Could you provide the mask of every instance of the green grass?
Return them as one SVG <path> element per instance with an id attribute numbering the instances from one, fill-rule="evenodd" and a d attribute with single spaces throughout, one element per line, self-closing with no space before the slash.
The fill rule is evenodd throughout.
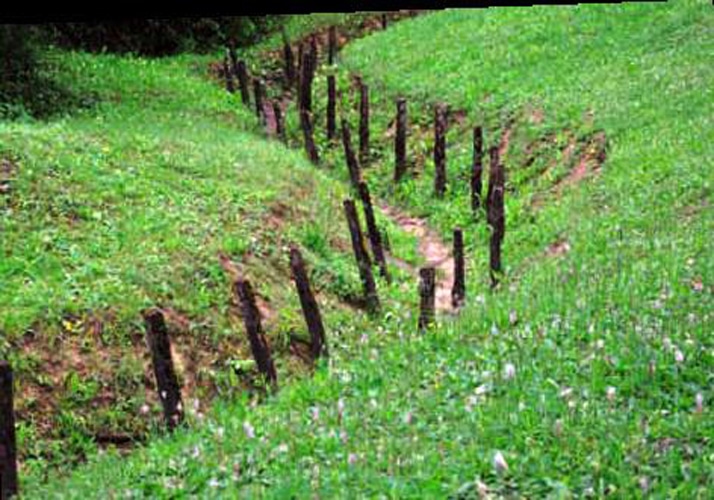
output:
<path id="1" fill-rule="evenodd" d="M 219 405 L 202 426 L 154 442 L 125 459 L 114 453 L 95 457 L 69 477 L 47 482 L 30 473 L 25 482 L 28 497 L 174 497 L 348 497 L 433 498 L 478 496 L 479 481 L 497 496 L 530 497 L 707 498 L 714 475 L 712 380 L 714 361 L 711 238 L 714 222 L 711 206 L 712 110 L 712 10 L 704 2 L 680 1 L 667 4 L 517 8 L 442 12 L 403 22 L 349 46 L 341 57 L 343 90 L 349 71 L 361 72 L 372 88 L 374 161 L 365 174 L 379 195 L 423 215 L 447 236 L 456 223 L 466 230 L 469 253 L 469 303 L 458 320 L 446 320 L 424 336 L 414 331 L 414 308 L 393 307 L 380 323 L 347 328 L 338 337 L 364 340 L 339 346 L 328 366 L 255 407 L 247 400 Z M 495 143 L 506 116 L 516 116 L 513 139 L 505 159 L 509 182 L 505 247 L 506 281 L 495 294 L 487 291 L 487 229 L 469 213 L 466 185 L 455 182 L 469 170 L 469 125 L 483 122 L 489 143 Z M 425 127 L 434 95 L 469 113 L 467 123 L 451 128 L 448 149 L 450 190 L 443 202 L 431 198 L 432 169 L 428 154 L 431 139 Z M 419 168 L 419 176 L 394 189 L 390 184 L 392 163 L 390 142 L 381 135 L 393 114 L 393 98 L 408 95 L 413 126 L 410 150 Z M 580 140 L 601 129 L 608 136 L 607 158 L 598 175 L 556 194 L 552 186 L 569 171 L 561 154 L 570 134 Z M 532 167 L 523 167 L 527 144 L 552 133 L 555 145 L 542 149 Z M 326 153 L 325 178 L 347 179 L 340 152 Z M 546 257 L 546 247 L 559 239 L 567 239 L 572 250 L 559 257 Z M 509 471 L 498 475 L 492 461 L 499 450 L 505 457 Z M 354 93 L 345 91 L 343 112 L 354 118 Z M 543 110 L 543 122 L 531 118 L 534 108 Z M 696 410 L 697 394 L 703 399 L 702 412 Z"/>

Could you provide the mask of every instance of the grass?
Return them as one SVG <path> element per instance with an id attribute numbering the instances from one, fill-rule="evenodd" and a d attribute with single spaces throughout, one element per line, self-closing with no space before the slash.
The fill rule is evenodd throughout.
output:
<path id="1" fill-rule="evenodd" d="M 127 458 L 114 452 L 95 457 L 68 478 L 43 479 L 30 474 L 24 485 L 28 496 L 237 497 L 477 497 L 485 487 L 496 496 L 707 498 L 714 478 L 711 375 L 714 364 L 711 238 L 714 220 L 711 209 L 711 69 L 708 63 L 714 17 L 704 2 L 682 1 L 665 4 L 519 8 L 440 12 L 410 20 L 350 45 L 341 55 L 340 86 L 346 90 L 347 71 L 360 72 L 372 88 L 374 161 L 365 174 L 377 194 L 426 217 L 447 236 L 456 223 L 466 230 L 469 253 L 469 303 L 458 319 L 446 319 L 424 336 L 414 331 L 413 308 L 394 306 L 379 324 L 352 326 L 339 335 L 347 341 L 312 379 L 299 380 L 257 407 L 248 399 L 218 405 L 201 426 L 153 442 Z M 454 181 L 468 173 L 470 125 L 483 123 L 489 144 L 495 144 L 509 115 L 517 119 L 505 161 L 509 177 L 505 247 L 506 279 L 499 292 L 488 292 L 486 276 L 486 227 L 469 213 L 466 187 Z M 432 199 L 429 125 L 434 95 L 467 112 L 466 123 L 451 127 L 448 152 L 450 188 L 445 200 Z M 408 95 L 412 122 L 410 150 L 418 175 L 395 189 L 390 184 L 392 163 L 389 140 L 382 136 L 392 115 L 394 96 Z M 563 152 L 571 140 L 580 147 L 598 130 L 607 134 L 607 156 L 598 173 L 570 187 L 555 189 L 571 168 Z M 325 151 L 325 177 L 347 178 L 339 152 Z M 524 167 L 529 143 L 546 138 L 532 166 Z M 545 249 L 560 239 L 569 242 L 570 252 L 550 257 Z M 343 112 L 354 118 L 354 92 L 343 90 Z M 493 461 L 502 452 L 509 470 L 499 472 Z"/>
<path id="2" fill-rule="evenodd" d="M 253 282 L 269 313 L 268 328 L 283 380 L 307 370 L 287 354 L 290 335 L 306 336 L 287 262 L 287 244 L 296 242 L 303 250 L 333 331 L 367 322 L 340 301 L 360 294 L 359 279 L 349 251 L 349 240 L 340 202 L 346 191 L 307 163 L 301 155 L 257 136 L 258 124 L 250 112 L 205 77 L 209 58 L 183 57 L 155 60 L 58 52 L 55 57 L 64 84 L 78 95 L 93 95 L 94 106 L 51 121 L 0 122 L 0 156 L 12 165 L 11 193 L 0 200 L 2 232 L 0 354 L 15 366 L 19 389 L 19 445 L 26 470 L 46 471 L 48 465 L 70 464 L 96 449 L 97 436 L 118 434 L 144 440 L 158 420 L 158 403 L 149 382 L 152 378 L 143 341 L 140 310 L 157 304 L 167 310 L 176 348 L 183 361 L 180 374 L 187 385 L 186 396 L 207 403 L 216 393 L 228 397 L 254 384 L 254 369 L 235 376 L 233 368 L 251 358 L 231 298 L 230 279 L 218 258 L 223 253 Z M 414 244 L 407 238 L 396 238 L 396 246 Z M 152 410 L 147 416 L 139 411 L 147 402 Z"/>

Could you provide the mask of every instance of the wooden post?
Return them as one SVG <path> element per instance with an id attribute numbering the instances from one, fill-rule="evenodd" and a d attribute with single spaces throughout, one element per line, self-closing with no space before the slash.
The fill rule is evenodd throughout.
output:
<path id="1" fill-rule="evenodd" d="M 228 53 L 224 56 L 223 67 L 224 74 L 225 80 L 226 90 L 231 94 L 235 92 L 235 88 L 233 78 L 233 76 L 229 62 L 229 57 Z"/>
<path id="2" fill-rule="evenodd" d="M 419 269 L 419 274 L 420 280 L 419 284 L 420 304 L 420 313 L 418 323 L 419 330 L 424 331 L 434 322 L 435 313 L 436 271 L 434 267 L 427 267 Z"/>
<path id="3" fill-rule="evenodd" d="M 181 424 L 183 420 L 183 410 L 179 383 L 175 371 L 171 351 L 171 346 L 167 328 L 163 314 L 159 309 L 153 308 L 143 313 L 146 330 L 147 344 L 151 353 L 153 367 L 160 399 L 163 407 L 166 426 L 171 431 Z"/>
<path id="4" fill-rule="evenodd" d="M 280 138 L 282 142 L 287 143 L 286 131 L 280 102 L 279 100 L 273 100 L 272 103 L 273 111 L 275 119 L 276 127 L 276 135 Z"/>
<path id="5" fill-rule="evenodd" d="M 254 89 L 255 105 L 256 116 L 260 119 L 261 123 L 265 123 L 265 119 L 263 107 L 263 87 L 262 82 L 259 77 L 255 77 L 253 81 L 254 85 Z"/>
<path id="6" fill-rule="evenodd" d="M 435 133 L 434 154 L 435 173 L 434 184 L 435 197 L 441 198 L 444 196 L 446 188 L 446 107 L 443 103 L 438 103 L 435 108 L 435 116 L 434 129 Z"/>
<path id="7" fill-rule="evenodd" d="M 382 13 L 381 16 L 381 25 L 383 30 L 386 30 L 388 26 L 388 22 L 387 15 L 386 13 Z"/>
<path id="8" fill-rule="evenodd" d="M 290 252 L 290 264 L 304 316 L 311 339 L 311 352 L 314 359 L 328 355 L 325 332 L 318 304 L 312 291 L 309 279 L 301 253 L 297 247 L 291 245 Z"/>
<path id="9" fill-rule="evenodd" d="M 505 171 L 500 159 L 497 145 L 491 148 L 491 159 L 487 200 L 487 222 L 491 228 L 490 247 L 490 264 L 491 286 L 493 288 L 497 287 L 499 283 L 502 271 L 501 252 L 501 248 L 505 233 L 505 208 L 504 204 L 505 184 Z"/>
<path id="10" fill-rule="evenodd" d="M 302 68 L 300 78 L 299 109 L 305 109 L 311 112 L 312 108 L 312 92 L 311 87 L 312 83 L 311 68 L 311 57 L 309 51 L 304 51 L 302 58 Z"/>
<path id="11" fill-rule="evenodd" d="M 366 223 L 368 236 L 374 257 L 380 269 L 380 274 L 389 282 L 391 282 L 383 247 L 381 235 L 376 223 L 372 202 L 367 184 L 362 180 L 358 186 L 359 195 L 362 202 Z"/>
<path id="12" fill-rule="evenodd" d="M 230 61 L 231 66 L 230 67 L 233 76 L 237 76 L 237 68 L 238 62 L 235 47 L 234 41 L 230 41 L 228 48 L 228 53 Z"/>
<path id="13" fill-rule="evenodd" d="M 285 28 L 283 27 L 282 33 L 283 41 L 284 69 L 285 84 L 286 88 L 291 88 L 295 81 L 295 60 Z"/>
<path id="14" fill-rule="evenodd" d="M 319 57 L 318 49 L 317 36 L 313 34 L 310 39 L 310 80 L 314 79 L 315 74 L 318 67 Z"/>
<path id="15" fill-rule="evenodd" d="M 334 75 L 327 75 L 327 92 L 328 96 L 327 105 L 327 121 L 326 125 L 328 141 L 333 141 L 336 136 L 336 81 Z"/>
<path id="16" fill-rule="evenodd" d="M 301 42 L 298 46 L 297 70 L 296 81 L 298 97 L 299 104 L 301 101 L 300 94 L 301 96 L 302 77 L 304 69 L 303 67 L 304 59 L 304 44 Z"/>
<path id="17" fill-rule="evenodd" d="M 360 167 L 352 146 L 351 138 L 351 134 L 347 120 L 343 116 L 341 124 L 343 147 L 351 183 L 354 189 L 358 189 L 361 178 L 361 172 Z"/>
<path id="18" fill-rule="evenodd" d="M 364 82 L 360 81 L 360 104 L 359 109 L 360 113 L 359 134 L 360 143 L 359 144 L 359 152 L 360 162 L 363 167 L 367 165 L 369 161 L 369 87 Z"/>
<path id="19" fill-rule="evenodd" d="M 453 245 L 454 265 L 454 281 L 452 289 L 452 305 L 456 310 L 463 305 L 465 298 L 466 291 L 465 282 L 465 265 L 464 250 L 463 231 L 459 228 L 455 228 L 453 233 L 454 239 Z"/>
<path id="20" fill-rule="evenodd" d="M 334 65 L 335 61 L 337 49 L 337 33 L 336 26 L 331 26 L 329 29 L 328 42 L 329 46 L 328 57 L 328 61 L 329 65 Z"/>
<path id="21" fill-rule="evenodd" d="M 260 317 L 252 287 L 248 280 L 238 279 L 234 285 L 234 292 L 240 304 L 244 323 L 253 356 L 260 372 L 273 387 L 277 389 L 277 374 L 273 361 L 270 348 L 263 332 Z"/>
<path id="22" fill-rule="evenodd" d="M 343 203 L 350 233 L 353 248 L 363 286 L 365 300 L 367 308 L 370 313 L 376 313 L 379 309 L 379 302 L 369 256 L 366 250 L 356 208 L 353 200 L 347 198 Z"/>
<path id="23" fill-rule="evenodd" d="M 383 247 L 386 253 L 387 252 L 391 252 L 391 243 L 389 237 L 389 233 L 386 227 L 382 227 L 380 231 L 382 236 Z"/>
<path id="24" fill-rule="evenodd" d="M 406 172 L 407 168 L 406 153 L 407 116 L 407 102 L 405 98 L 401 97 L 397 101 L 396 130 L 395 143 L 395 172 L 394 179 L 395 183 L 399 182 Z"/>
<path id="25" fill-rule="evenodd" d="M 244 105 L 249 106 L 250 104 L 249 78 L 246 65 L 244 60 L 239 60 L 237 64 L 237 75 L 239 80 L 239 84 L 241 93 L 242 101 Z"/>
<path id="26" fill-rule="evenodd" d="M 475 126 L 473 132 L 473 157 L 471 181 L 471 201 L 472 211 L 474 215 L 477 215 L 481 207 L 483 165 L 483 132 L 481 126 Z"/>
<path id="27" fill-rule="evenodd" d="M 306 152 L 308 157 L 313 164 L 317 165 L 319 162 L 319 157 L 316 145 L 314 139 L 314 135 L 310 111 L 306 109 L 300 109 L 300 121 L 304 139 Z"/>
<path id="28" fill-rule="evenodd" d="M 0 361 L 0 500 L 5 500 L 17 495 L 19 490 L 15 424 L 13 374 L 11 366 L 5 361 Z"/>

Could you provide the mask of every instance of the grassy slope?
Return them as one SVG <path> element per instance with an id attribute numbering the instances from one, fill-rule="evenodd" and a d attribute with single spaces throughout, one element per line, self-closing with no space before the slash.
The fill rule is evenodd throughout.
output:
<path id="1" fill-rule="evenodd" d="M 50 122 L 0 122 L 0 157 L 11 159 L 16 167 L 11 195 L 0 200 L 0 222 L 2 229 L 0 271 L 0 357 L 9 358 L 17 372 L 20 416 L 19 445 L 27 469 L 70 460 L 94 449 L 92 435 L 114 433 L 141 436 L 159 419 L 154 393 L 143 388 L 152 378 L 142 338 L 140 309 L 157 304 L 179 313 L 172 325 L 176 348 L 183 359 L 181 373 L 190 385 L 184 396 L 205 401 L 217 391 L 226 396 L 250 383 L 251 375 L 235 378 L 232 367 L 251 358 L 238 319 L 229 309 L 231 284 L 217 257 L 224 252 L 253 282 L 270 312 L 268 328 L 282 379 L 305 369 L 286 353 L 288 333 L 305 334 L 299 304 L 290 283 L 285 248 L 290 241 L 301 245 L 312 269 L 314 284 L 321 292 L 333 335 L 366 321 L 341 307 L 335 298 L 359 293 L 359 282 L 349 251 L 349 239 L 339 203 L 346 190 L 311 167 L 302 155 L 259 137 L 255 118 L 220 87 L 206 80 L 207 58 L 184 57 L 152 61 L 105 56 L 58 54 L 59 75 L 74 93 L 93 97 L 96 106 Z M 150 416 L 138 412 L 146 401 L 153 407 Z M 397 247 L 411 242 L 395 234 Z"/>
<path id="2" fill-rule="evenodd" d="M 554 493 L 639 495 L 643 484 L 664 497 L 703 498 L 714 476 L 711 406 L 712 343 L 712 254 L 711 167 L 711 34 L 714 18 L 704 3 L 680 2 L 665 5 L 597 6 L 445 12 L 409 21 L 348 47 L 343 60 L 390 94 L 405 93 L 416 99 L 439 95 L 496 129 L 504 105 L 517 111 L 532 105 L 544 109 L 545 123 L 521 126 L 506 160 L 515 177 L 523 143 L 547 129 L 605 130 L 609 140 L 608 158 L 597 180 L 566 191 L 536 212 L 529 212 L 530 198 L 546 192 L 552 182 L 525 184 L 508 200 L 509 227 L 505 255 L 509 273 L 518 276 L 505 291 L 473 301 L 460 320 L 420 338 L 398 315 L 385 323 L 384 329 L 402 339 L 371 333 L 357 349 L 360 356 L 282 391 L 270 404 L 253 409 L 244 404 L 226 405 L 201 429 L 155 444 L 124 461 L 108 456 L 79 471 L 67 482 L 43 487 L 29 481 L 37 496 L 61 489 L 78 497 L 97 492 L 98 478 L 104 478 L 104 493 L 126 491 L 148 496 L 170 495 L 175 487 L 204 496 L 262 494 L 274 497 L 353 494 L 426 497 L 477 490 L 476 477 L 496 493 L 541 496 Z M 429 202 L 429 171 L 396 193 L 397 200 L 426 214 L 445 232 L 458 222 L 480 237 L 471 248 L 483 249 L 482 231 L 468 222 L 466 204 L 456 188 L 445 202 Z M 567 237 L 573 250 L 558 260 L 536 257 L 559 235 Z M 452 169 L 466 168 L 468 137 L 456 136 L 450 148 Z M 484 251 L 472 252 L 472 299 L 483 287 Z M 370 170 L 370 180 L 387 194 L 388 156 L 382 168 Z M 494 451 L 502 449 L 511 470 L 500 478 L 492 470 Z M 506 362 L 515 364 L 516 376 L 508 381 L 502 371 Z M 696 393 L 703 394 L 704 414 L 694 412 Z M 584 124 L 583 112 L 593 110 L 593 125 Z M 255 438 L 244 431 L 248 422 L 255 428 Z M 607 386 L 615 388 L 614 398 L 605 398 Z"/>

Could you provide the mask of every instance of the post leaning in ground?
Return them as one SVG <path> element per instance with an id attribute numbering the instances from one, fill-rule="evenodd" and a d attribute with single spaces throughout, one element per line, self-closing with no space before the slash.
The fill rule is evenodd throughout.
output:
<path id="1" fill-rule="evenodd" d="M 367 166 L 369 159 L 369 139 L 369 123 L 370 119 L 369 104 L 369 87 L 364 82 L 360 81 L 360 104 L 359 109 L 360 113 L 359 134 L 360 143 L 359 144 L 359 152 L 360 162 L 363 167 Z"/>
<path id="2" fill-rule="evenodd" d="M 312 123 L 311 112 L 307 109 L 300 109 L 300 121 L 304 139 L 306 152 L 308 157 L 313 164 L 317 165 L 319 162 L 319 156 L 314 139 L 314 133 Z"/>
<path id="3" fill-rule="evenodd" d="M 285 88 L 291 88 L 295 80 L 295 64 L 294 55 L 285 29 L 283 28 L 282 32 L 283 44 L 284 68 Z"/>
<path id="4" fill-rule="evenodd" d="M 276 127 L 276 134 L 280 139 L 283 143 L 287 143 L 287 138 L 285 129 L 284 118 L 282 112 L 281 106 L 279 100 L 273 100 L 272 104 Z"/>
<path id="5" fill-rule="evenodd" d="M 503 239 L 505 235 L 505 208 L 504 204 L 505 188 L 505 171 L 500 159 L 497 148 L 495 146 L 491 152 L 491 160 L 489 180 L 487 219 L 488 223 L 491 228 L 490 247 L 490 265 L 491 287 L 496 288 L 499 283 L 502 272 L 501 252 Z"/>
<path id="6" fill-rule="evenodd" d="M 333 141 L 336 136 L 336 82 L 335 75 L 327 75 L 327 93 L 328 97 L 326 115 L 326 133 L 328 141 Z"/>
<path id="7" fill-rule="evenodd" d="M 299 94 L 299 108 L 302 109 L 312 110 L 312 80 L 311 59 L 311 55 L 309 51 L 303 51 L 301 69 L 299 80 L 299 85 L 300 89 Z"/>
<path id="8" fill-rule="evenodd" d="M 17 495 L 19 490 L 15 425 L 14 402 L 13 371 L 8 362 L 0 359 L 0 500 L 5 500 Z"/>
<path id="9" fill-rule="evenodd" d="M 242 101 L 244 105 L 249 106 L 250 104 L 250 99 L 249 78 L 245 61 L 240 59 L 237 64 L 236 72 L 238 77 Z"/>
<path id="10" fill-rule="evenodd" d="M 361 175 L 360 166 L 352 146 L 350 127 L 347 121 L 343 116 L 341 124 L 342 140 L 345 157 L 352 186 L 355 190 L 359 189 L 359 183 L 361 180 Z"/>
<path id="11" fill-rule="evenodd" d="M 434 267 L 426 267 L 419 270 L 419 275 L 420 313 L 418 323 L 419 330 L 423 331 L 429 328 L 434 321 L 435 311 L 436 271 Z"/>
<path id="12" fill-rule="evenodd" d="M 253 356 L 260 372 L 263 375 L 273 388 L 277 388 L 277 375 L 269 345 L 262 330 L 260 315 L 256 302 L 252 287 L 248 280 L 239 279 L 235 282 L 234 291 L 240 304 L 244 323 Z"/>
<path id="13" fill-rule="evenodd" d="M 350 233 L 353 248 L 363 286 L 365 302 L 369 313 L 376 313 L 379 309 L 379 302 L 369 256 L 366 250 L 357 212 L 354 201 L 350 199 L 346 199 L 343 203 Z"/>
<path id="14" fill-rule="evenodd" d="M 255 108 L 256 115 L 260 120 L 263 124 L 265 121 L 263 106 L 263 87 L 261 79 L 256 76 L 253 81 L 254 88 L 254 92 Z"/>
<path id="15" fill-rule="evenodd" d="M 336 26 L 332 26 L 329 28 L 328 41 L 329 46 L 328 53 L 328 64 L 332 66 L 335 62 L 337 49 L 337 31 Z"/>
<path id="16" fill-rule="evenodd" d="M 396 128 L 395 143 L 395 172 L 394 179 L 395 183 L 400 181 L 405 174 L 407 169 L 406 150 L 407 118 L 407 102 L 405 98 L 398 98 L 397 103 Z"/>
<path id="17" fill-rule="evenodd" d="M 471 182 L 471 205 L 474 217 L 478 214 L 481 207 L 481 202 L 483 187 L 482 183 L 483 169 L 483 132 L 481 126 L 475 126 L 473 132 L 473 156 Z"/>
<path id="18" fill-rule="evenodd" d="M 435 111 L 434 130 L 435 134 L 434 151 L 434 163 L 435 167 L 434 188 L 435 196 L 441 198 L 444 196 L 446 188 L 446 129 L 447 125 L 446 110 L 446 105 L 442 103 L 438 103 L 435 107 Z"/>
<path id="19" fill-rule="evenodd" d="M 452 289 L 452 306 L 456 309 L 460 308 L 464 303 L 466 291 L 465 280 L 465 263 L 464 250 L 463 231 L 459 228 L 455 228 L 453 234 L 454 240 L 453 244 L 454 264 L 454 281 Z"/>
<path id="20" fill-rule="evenodd" d="M 318 304 L 312 291 L 309 279 L 301 253 L 297 247 L 291 245 L 290 252 L 290 265 L 306 323 L 310 334 L 311 342 L 311 352 L 314 359 L 328 355 L 328 351 L 325 332 Z"/>
<path id="21" fill-rule="evenodd" d="M 229 55 L 229 50 L 228 48 L 224 57 L 223 65 L 223 69 L 225 81 L 226 89 L 229 93 L 234 93 L 235 89 L 233 77 L 233 73 L 231 70 Z"/>
<path id="22" fill-rule="evenodd" d="M 363 206 L 367 228 L 368 236 L 374 257 L 379 267 L 381 276 L 385 278 L 387 282 L 391 281 L 389 274 L 380 232 L 375 220 L 374 211 L 368 186 L 365 181 L 361 181 L 358 186 L 358 190 Z"/>
<path id="23" fill-rule="evenodd" d="M 181 424 L 183 420 L 183 410 L 180 387 L 174 367 L 169 336 L 163 313 L 157 307 L 144 311 L 143 316 L 146 328 L 146 339 L 151 354 L 153 367 L 160 399 L 163 407 L 166 426 L 171 431 Z"/>

